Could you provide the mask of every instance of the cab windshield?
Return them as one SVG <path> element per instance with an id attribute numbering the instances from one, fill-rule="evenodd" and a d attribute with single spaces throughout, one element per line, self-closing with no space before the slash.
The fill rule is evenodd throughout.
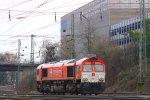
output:
<path id="1" fill-rule="evenodd" d="M 83 67 L 83 71 L 86 72 L 91 72 L 92 70 L 92 65 L 90 64 L 84 64 Z"/>
<path id="2" fill-rule="evenodd" d="M 104 71 L 104 68 L 102 64 L 96 64 L 94 65 L 95 69 L 95 72 L 100 72 Z"/>

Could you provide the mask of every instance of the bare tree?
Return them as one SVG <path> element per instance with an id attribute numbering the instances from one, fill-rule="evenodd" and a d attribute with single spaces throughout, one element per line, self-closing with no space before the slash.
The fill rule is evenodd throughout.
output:
<path id="1" fill-rule="evenodd" d="M 62 42 L 60 48 L 61 59 L 70 59 L 71 57 L 71 51 L 72 47 L 71 49 L 72 45 L 72 41 L 73 42 L 70 36 L 69 37 L 65 36 L 67 37 L 63 37 L 63 41 L 60 42 Z"/>
<path id="2" fill-rule="evenodd" d="M 17 63 L 17 55 L 12 53 L 5 53 L 4 55 L 6 58 L 6 62 L 9 63 Z"/>
<path id="3" fill-rule="evenodd" d="M 4 54 L 0 54 L 0 63 L 16 63 L 17 61 L 17 55 L 12 53 L 8 53 L 8 52 Z"/>
<path id="4" fill-rule="evenodd" d="M 0 63 L 2 63 L 6 62 L 6 56 L 5 58 L 4 54 L 0 54 Z"/>
<path id="5" fill-rule="evenodd" d="M 59 60 L 60 56 L 59 51 L 59 43 L 52 43 L 47 40 L 46 42 L 45 40 L 45 44 L 44 49 L 42 52 L 42 56 L 43 62 L 50 62 Z"/>

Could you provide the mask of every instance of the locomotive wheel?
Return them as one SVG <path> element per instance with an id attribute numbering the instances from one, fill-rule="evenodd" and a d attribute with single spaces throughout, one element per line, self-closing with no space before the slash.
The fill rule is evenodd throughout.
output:
<path id="1" fill-rule="evenodd" d="M 77 95 L 80 93 L 76 92 L 76 96 Z"/>
<path id="2" fill-rule="evenodd" d="M 82 93 L 82 95 L 86 95 L 86 93 Z"/>
<path id="3" fill-rule="evenodd" d="M 95 93 L 96 97 L 98 94 L 99 93 Z"/>
<path id="4" fill-rule="evenodd" d="M 54 92 L 52 93 L 55 95 L 58 93 Z"/>
<path id="5" fill-rule="evenodd" d="M 65 92 L 61 93 L 64 95 L 65 95 Z"/>
<path id="6" fill-rule="evenodd" d="M 71 95 L 73 95 L 73 92 L 71 92 Z"/>

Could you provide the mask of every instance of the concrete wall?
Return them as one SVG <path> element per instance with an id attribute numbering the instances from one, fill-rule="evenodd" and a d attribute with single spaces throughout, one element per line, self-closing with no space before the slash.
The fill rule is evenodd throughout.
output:
<path id="1" fill-rule="evenodd" d="M 139 13 L 139 9 L 134 8 L 136 9 L 132 9 L 128 8 L 130 9 L 110 9 L 110 22 L 111 26 L 113 24 L 115 24 L 122 21 L 123 20 L 124 20 L 137 16 L 139 16 L 140 12 Z"/>

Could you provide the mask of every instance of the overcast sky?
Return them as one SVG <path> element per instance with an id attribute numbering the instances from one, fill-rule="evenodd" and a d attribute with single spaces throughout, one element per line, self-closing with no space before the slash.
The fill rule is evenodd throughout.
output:
<path id="1" fill-rule="evenodd" d="M 52 41 L 59 41 L 60 37 L 60 18 L 64 15 L 72 11 L 77 8 L 86 4 L 93 0 L 0 0 L 0 44 L 1 48 L 0 51 L 1 53 L 8 52 L 16 52 L 17 54 L 18 44 L 18 39 L 21 39 L 21 53 L 27 55 L 23 58 L 29 60 L 30 56 L 30 37 L 27 37 L 32 34 L 40 36 L 44 36 L 45 37 L 41 37 L 35 38 L 35 52 L 38 52 L 39 48 L 42 44 L 42 40 L 45 39 L 49 39 Z M 56 20 L 55 17 L 55 12 L 56 14 Z M 35 57 L 38 56 L 37 54 Z"/>

